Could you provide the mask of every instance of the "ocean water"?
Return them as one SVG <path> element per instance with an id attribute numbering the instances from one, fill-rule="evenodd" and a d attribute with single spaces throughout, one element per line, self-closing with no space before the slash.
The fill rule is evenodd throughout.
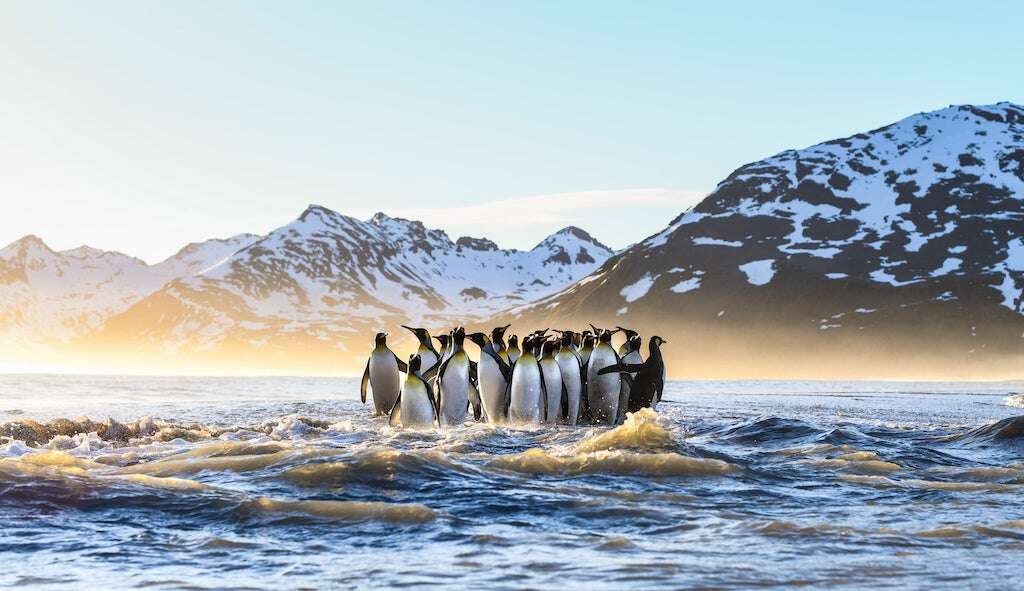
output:
<path id="1" fill-rule="evenodd" d="M 0 376 L 0 586 L 59 588 L 380 588 L 433 586 L 501 589 L 748 588 L 820 588 L 1017 589 L 1024 541 L 1024 383 L 672 382 L 658 411 L 641 411 L 619 427 L 500 427 L 472 424 L 442 432 L 395 431 L 358 401 L 355 379 Z"/>

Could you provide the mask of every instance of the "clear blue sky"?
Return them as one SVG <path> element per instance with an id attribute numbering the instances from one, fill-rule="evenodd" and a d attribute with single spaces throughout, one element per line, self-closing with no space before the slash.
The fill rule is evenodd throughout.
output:
<path id="1" fill-rule="evenodd" d="M 778 152 L 886 124 L 912 113 L 964 102 L 1024 101 L 1022 4 L 1018 2 L 621 2 L 163 2 L 7 2 L 0 3 L 0 244 L 32 232 L 63 249 L 86 243 L 159 260 L 187 241 L 247 231 L 264 232 L 295 218 L 310 201 L 362 216 L 377 211 L 418 214 L 456 234 L 487 235 L 505 246 L 527 247 L 560 224 L 577 223 L 618 248 L 660 230 L 679 211 L 741 164 Z M 661 188 L 632 205 L 628 193 L 600 193 L 593 208 L 580 208 L 587 196 L 565 195 L 533 224 L 539 201 L 528 196 Z M 497 200 L 495 220 L 479 214 Z"/>

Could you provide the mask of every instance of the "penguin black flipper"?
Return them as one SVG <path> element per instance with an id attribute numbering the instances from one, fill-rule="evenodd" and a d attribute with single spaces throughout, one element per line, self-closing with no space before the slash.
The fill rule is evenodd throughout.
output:
<path id="1" fill-rule="evenodd" d="M 468 405 L 472 407 L 475 421 L 479 421 L 481 416 L 481 408 L 482 402 L 480 398 L 479 391 L 475 383 L 474 384 L 471 380 L 468 395 Z"/>
<path id="2" fill-rule="evenodd" d="M 504 417 L 506 420 L 510 417 L 509 412 L 511 400 L 511 394 L 512 382 L 510 378 L 506 382 L 506 386 L 504 396 Z"/>
<path id="3" fill-rule="evenodd" d="M 563 379 L 562 383 L 561 402 L 560 408 L 561 414 L 561 418 L 563 422 L 567 422 L 569 414 L 569 405 L 568 394 L 565 382 Z"/>
<path id="4" fill-rule="evenodd" d="M 368 359 L 361 381 L 360 386 L 360 395 L 361 401 L 364 405 L 366 403 L 367 387 L 370 377 L 370 359 Z"/>
<path id="5" fill-rule="evenodd" d="M 542 397 L 543 417 L 543 421 L 546 422 L 548 421 L 548 393 L 543 375 L 543 371 L 541 371 L 540 381 L 539 379 L 541 389 Z"/>
<path id="6" fill-rule="evenodd" d="M 440 418 L 439 400 L 428 380 L 424 380 L 423 382 L 427 392 L 428 398 L 430 399 L 432 408 L 434 413 L 434 420 L 438 427 L 441 427 Z"/>
<path id="7" fill-rule="evenodd" d="M 399 371 L 403 373 L 408 373 L 408 364 L 397 357 L 397 354 L 392 352 L 398 365 Z"/>
<path id="8" fill-rule="evenodd" d="M 432 366 L 425 371 L 421 372 L 421 376 L 427 381 L 434 379 L 434 377 L 438 375 L 440 370 L 443 363 L 440 357 L 438 357 L 438 361 Z"/>
<path id="9" fill-rule="evenodd" d="M 401 399 L 401 393 L 400 392 L 389 414 L 389 427 L 395 427 L 400 426 L 401 419 L 400 415 L 401 405 L 400 407 Z"/>
<path id="10" fill-rule="evenodd" d="M 469 376 L 472 381 L 478 381 L 478 362 L 469 361 Z"/>
<path id="11" fill-rule="evenodd" d="M 611 373 L 631 373 L 638 372 L 643 368 L 643 364 L 629 364 L 618 363 L 605 367 L 598 371 L 598 375 L 603 375 Z"/>

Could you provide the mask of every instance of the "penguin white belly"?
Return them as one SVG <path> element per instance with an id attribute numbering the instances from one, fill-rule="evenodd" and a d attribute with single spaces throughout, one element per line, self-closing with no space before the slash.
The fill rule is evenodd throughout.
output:
<path id="1" fill-rule="evenodd" d="M 530 424 L 540 423 L 541 418 L 541 408 L 542 398 L 540 369 L 537 362 L 529 362 L 517 363 L 513 372 L 511 390 L 511 399 L 509 409 L 509 419 L 511 423 Z"/>
<path id="2" fill-rule="evenodd" d="M 556 355 L 556 357 L 561 375 L 561 379 L 566 389 L 568 401 L 568 416 L 566 422 L 570 425 L 575 425 L 578 421 L 580 405 L 580 400 L 582 392 L 582 377 L 576 357 L 570 353 Z"/>
<path id="3" fill-rule="evenodd" d="M 541 366 L 544 383 L 548 396 L 547 400 L 548 404 L 546 422 L 553 424 L 561 422 L 562 380 L 559 366 L 554 359 L 548 359 L 541 362 Z"/>
<path id="4" fill-rule="evenodd" d="M 499 423 L 504 422 L 506 381 L 503 376 L 497 362 L 487 354 L 482 354 L 478 367 L 479 388 L 484 412 L 487 421 L 493 423 Z"/>
<path id="5" fill-rule="evenodd" d="M 369 381 L 377 415 L 389 413 L 399 395 L 401 383 L 397 360 L 391 351 L 375 352 L 372 355 L 369 362 Z"/>
<path id="6" fill-rule="evenodd" d="M 401 400 L 401 425 L 406 428 L 431 428 L 434 423 L 434 412 L 433 405 L 429 398 L 429 394 L 423 383 L 419 379 L 411 378 L 406 380 Z"/>
<path id="7" fill-rule="evenodd" d="M 455 358 L 450 360 L 441 379 L 441 419 L 444 425 L 455 425 L 462 424 L 465 420 L 468 406 L 469 372 L 468 358 L 462 353 Z"/>
<path id="8" fill-rule="evenodd" d="M 615 353 L 610 347 L 597 347 L 591 355 L 588 367 L 588 397 L 591 411 L 596 421 L 603 423 L 612 423 L 616 419 L 620 394 L 620 386 L 621 378 L 616 372 L 598 376 L 598 370 L 615 364 Z"/>

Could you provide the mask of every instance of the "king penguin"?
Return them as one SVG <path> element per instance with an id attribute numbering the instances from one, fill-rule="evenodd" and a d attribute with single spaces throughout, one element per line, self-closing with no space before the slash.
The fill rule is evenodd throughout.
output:
<path id="1" fill-rule="evenodd" d="M 508 381 L 511 379 L 511 370 L 506 361 L 499 355 L 486 335 L 481 332 L 468 335 L 470 340 L 480 348 L 479 361 L 477 365 L 477 372 L 479 387 L 479 394 L 485 422 L 500 424 L 506 422 L 508 403 L 506 399 Z"/>
<path id="2" fill-rule="evenodd" d="M 508 356 L 504 339 L 504 334 L 510 326 L 510 324 L 508 325 L 496 327 L 492 329 L 491 338 L 491 346 L 495 353 L 505 361 L 505 363 L 509 363 Z"/>
<path id="3" fill-rule="evenodd" d="M 400 426 L 404 428 L 422 429 L 431 427 L 438 423 L 438 410 L 433 390 L 428 381 L 421 376 L 422 359 L 417 355 L 412 355 L 408 364 L 409 370 L 402 391 L 390 413 L 389 424 L 393 427 Z"/>
<path id="4" fill-rule="evenodd" d="M 532 343 L 528 337 L 524 343 L 524 351 L 512 368 L 512 378 L 508 387 L 508 396 L 509 406 L 508 413 L 509 421 L 514 424 L 537 424 L 545 421 L 547 412 L 547 394 L 539 362 L 532 352 Z"/>
<path id="5" fill-rule="evenodd" d="M 440 367 L 437 376 L 437 381 L 439 400 L 439 418 L 442 426 L 458 425 L 463 423 L 466 417 L 469 403 L 470 373 L 470 360 L 464 349 L 465 331 L 464 327 L 458 327 L 454 332 L 452 338 L 452 350 Z"/>
<path id="6" fill-rule="evenodd" d="M 522 352 L 519 347 L 518 335 L 512 335 L 509 340 L 507 351 L 508 360 L 509 364 L 515 364 L 521 355 Z"/>
<path id="7" fill-rule="evenodd" d="M 542 345 L 542 351 L 540 361 L 541 372 L 544 382 L 545 391 L 548 393 L 547 400 L 546 418 L 545 423 L 565 423 L 569 408 L 566 388 L 562 381 L 560 367 L 555 357 L 556 344 L 552 341 L 545 340 Z"/>
<path id="8" fill-rule="evenodd" d="M 394 352 L 389 349 L 386 342 L 387 333 L 381 332 L 375 335 L 375 347 L 368 359 L 360 384 L 360 395 L 362 403 L 366 404 L 368 384 L 372 390 L 376 415 L 386 415 L 393 406 L 399 395 L 401 385 L 400 372 L 407 372 L 408 368 L 406 363 L 398 359 Z"/>
<path id="9" fill-rule="evenodd" d="M 633 330 L 617 326 L 616 328 L 616 332 L 622 332 L 625 336 L 625 340 L 619 347 L 617 351 L 620 358 L 624 357 L 628 353 L 632 340 L 640 334 Z"/>
<path id="10" fill-rule="evenodd" d="M 566 390 L 567 408 L 567 414 L 564 420 L 569 425 L 576 425 L 580 417 L 581 406 L 584 395 L 585 376 L 582 362 L 573 348 L 573 340 L 574 336 L 571 331 L 563 331 L 561 339 L 561 346 L 555 358 L 559 368 L 562 382 Z"/>
<path id="11" fill-rule="evenodd" d="M 617 420 L 622 378 L 617 374 L 599 374 L 600 370 L 610 366 L 616 365 L 619 361 L 615 351 L 611 345 L 611 332 L 603 329 L 599 335 L 597 343 L 589 359 L 587 371 L 587 383 L 589 406 L 593 419 L 599 423 L 612 424 Z"/>
<path id="12" fill-rule="evenodd" d="M 414 328 L 403 325 L 401 326 L 413 333 L 416 337 L 419 343 L 416 355 L 420 356 L 422 371 L 426 372 L 432 368 L 440 360 L 440 355 L 434 347 L 430 334 L 425 328 Z"/>

